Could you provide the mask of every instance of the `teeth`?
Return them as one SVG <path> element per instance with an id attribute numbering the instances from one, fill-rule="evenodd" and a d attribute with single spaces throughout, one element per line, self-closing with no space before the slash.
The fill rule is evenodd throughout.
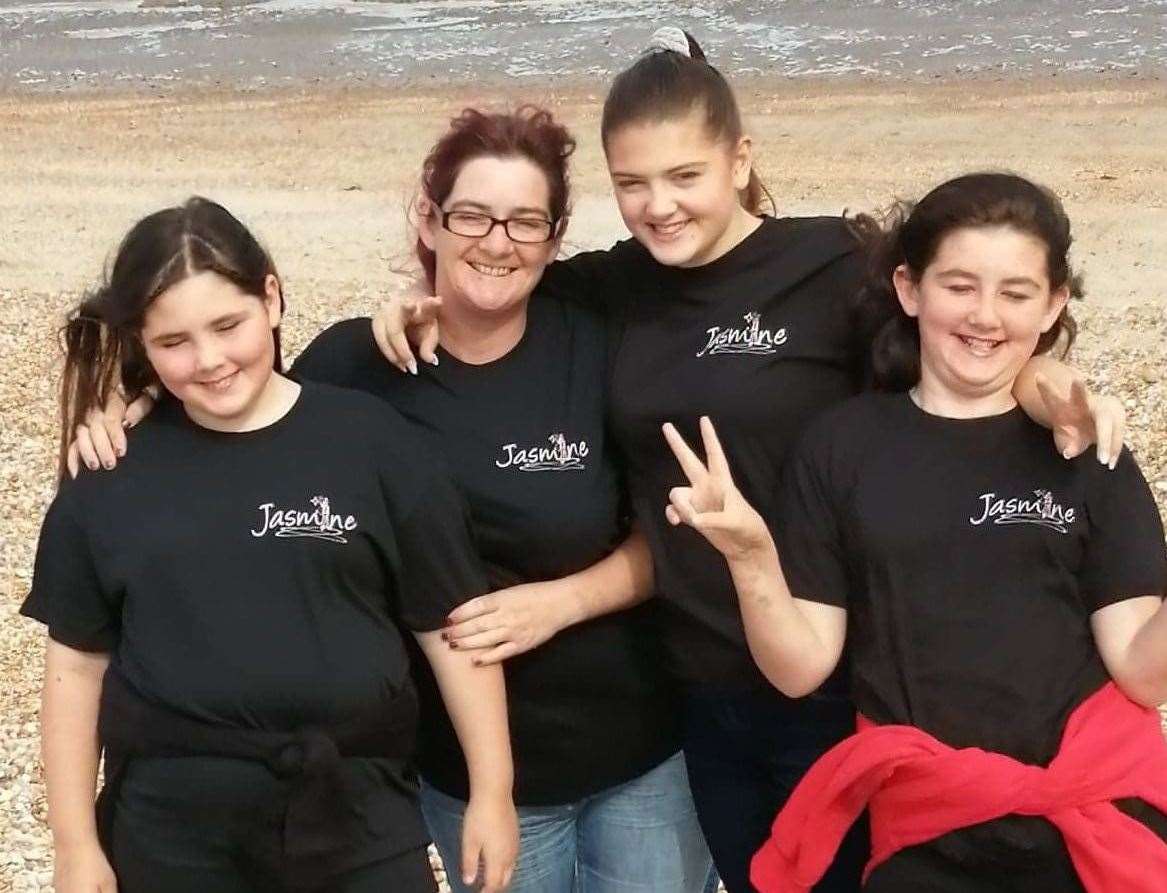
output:
<path id="1" fill-rule="evenodd" d="M 654 225 L 653 227 L 659 235 L 669 236 L 680 232 L 688 221 L 681 221 L 675 223 L 664 225 Z"/>
<path id="2" fill-rule="evenodd" d="M 974 354 L 985 356 L 991 353 L 1001 342 L 996 340 L 975 338 L 968 336 L 959 336 L 963 342 L 967 345 Z"/>
<path id="3" fill-rule="evenodd" d="M 470 262 L 470 266 L 478 272 L 485 275 L 496 277 L 502 277 L 507 275 L 513 271 L 513 268 L 505 267 L 491 266 L 474 262 Z"/>
<path id="4" fill-rule="evenodd" d="M 229 389 L 235 378 L 235 372 L 223 378 L 218 380 L 207 382 L 202 382 L 203 386 L 215 391 L 224 391 Z"/>

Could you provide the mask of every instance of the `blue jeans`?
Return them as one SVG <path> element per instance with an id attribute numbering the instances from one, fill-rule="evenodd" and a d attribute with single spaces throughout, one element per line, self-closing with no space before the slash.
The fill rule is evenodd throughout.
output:
<path id="1" fill-rule="evenodd" d="M 683 756 L 679 753 L 638 778 L 566 805 L 519 807 L 520 849 L 516 870 L 508 893 L 700 893 L 716 890 L 716 879 L 690 794 Z M 447 878 L 453 893 L 471 893 L 460 880 L 460 849 L 462 818 L 466 804 L 423 783 L 421 790 L 422 811 L 447 870 Z"/>

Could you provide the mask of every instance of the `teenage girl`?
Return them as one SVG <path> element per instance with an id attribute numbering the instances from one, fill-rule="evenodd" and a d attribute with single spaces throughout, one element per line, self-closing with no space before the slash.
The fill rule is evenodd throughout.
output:
<path id="1" fill-rule="evenodd" d="M 21 611 L 49 625 L 42 713 L 43 756 L 59 893 L 313 891 L 435 890 L 411 764 L 417 708 L 399 625 L 411 630 L 434 671 L 465 752 L 472 790 L 461 841 L 467 870 L 493 892 L 505 888 L 517 850 L 517 823 L 511 799 L 512 772 L 502 674 L 446 647 L 439 634 L 448 611 L 486 588 L 460 498 L 401 417 L 365 395 L 294 380 L 280 373 L 281 286 L 270 258 L 238 220 L 214 202 L 196 198 L 144 218 L 124 237 L 107 280 L 70 315 L 61 408 L 66 439 L 86 408 L 103 403 L 114 379 L 133 397 L 152 384 L 166 395 L 136 433 L 140 447 L 111 473 L 64 478 L 42 527 L 31 592 Z M 106 783 L 95 811 L 93 796 L 99 757 L 104 750 Z"/>
<path id="2" fill-rule="evenodd" d="M 1065 305 L 1077 285 L 1068 262 L 1070 225 L 1056 197 L 1018 176 L 990 173 L 965 176 L 938 186 L 884 233 L 872 232 L 880 261 L 864 299 L 884 321 L 875 342 L 875 376 L 885 392 L 858 396 L 820 415 L 792 452 L 777 496 L 779 521 L 769 527 L 734 483 L 735 458 L 722 449 L 710 420 L 701 420 L 706 460 L 699 459 L 670 425 L 665 433 L 689 483 L 670 492 L 667 519 L 700 533 L 722 553 L 736 589 L 750 649 L 769 682 L 793 698 L 815 691 L 835 670 L 847 639 L 853 695 L 862 731 L 828 753 L 806 777 L 774 825 L 774 838 L 755 859 L 752 880 L 761 891 L 806 891 L 819 879 L 845 829 L 869 800 L 873 846 L 866 891 L 1152 893 L 1167 879 L 1167 753 L 1154 706 L 1167 699 L 1167 559 L 1159 513 L 1134 458 L 1123 451 L 1112 473 L 1084 457 L 1066 463 L 1050 451 L 1047 434 L 1018 408 L 1013 388 L 1024 365 L 1075 331 Z"/>
<path id="3" fill-rule="evenodd" d="M 841 673 L 803 701 L 776 693 L 750 655 L 731 575 L 691 530 L 670 527 L 659 511 L 670 489 L 683 481 L 659 433 L 662 422 L 675 418 L 689 437 L 697 430 L 683 421 L 708 413 L 717 419 L 742 492 L 769 518 L 775 512 L 779 470 L 789 446 L 814 416 L 862 388 L 871 341 L 851 312 L 866 267 L 857 240 L 843 218 L 778 218 L 762 216 L 765 193 L 751 163 L 752 149 L 731 88 L 687 34 L 666 28 L 650 52 L 616 78 L 604 104 L 601 135 L 617 203 L 633 239 L 606 251 L 583 254 L 547 267 L 542 288 L 607 309 L 611 330 L 608 387 L 612 431 L 626 464 L 632 509 L 653 555 L 661 635 L 673 673 L 683 688 L 683 749 L 697 811 L 718 870 L 730 893 L 749 891 L 748 861 L 765 839 L 773 816 L 816 757 L 853 730 L 853 711 Z M 1025 410 L 1049 426 L 1074 428 L 1074 450 L 1098 436 L 1100 458 L 1109 462 L 1121 440 L 1114 401 L 1045 401 L 1035 385 L 1040 371 L 1066 393 L 1073 373 L 1051 359 L 1039 358 L 1018 376 L 1017 396 Z M 374 326 L 381 348 L 403 369 L 413 361 L 405 335 L 427 346 L 437 341 L 428 317 L 434 302 L 397 299 L 385 304 Z M 819 889 L 856 890 L 867 846 L 857 832 Z M 474 613 L 464 634 L 496 630 L 492 617 Z"/>

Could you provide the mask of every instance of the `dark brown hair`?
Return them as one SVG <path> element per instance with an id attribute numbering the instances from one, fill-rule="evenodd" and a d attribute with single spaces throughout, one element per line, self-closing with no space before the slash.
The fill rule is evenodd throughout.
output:
<path id="1" fill-rule="evenodd" d="M 957 228 L 1006 227 L 1035 237 L 1045 245 L 1048 278 L 1051 290 L 1069 286 L 1071 298 L 1083 297 L 1082 281 L 1070 267 L 1069 252 L 1072 241 L 1070 222 L 1059 199 L 1051 191 L 1015 174 L 995 172 L 980 172 L 962 176 L 939 185 L 916 203 L 896 202 L 880 218 L 863 214 L 850 221 L 870 252 L 869 276 L 858 298 L 859 324 L 872 341 L 871 368 L 876 387 L 886 390 L 906 390 L 916 385 L 920 377 L 920 344 L 918 322 L 903 311 L 893 285 L 894 270 L 904 264 L 914 279 L 918 279 L 934 258 L 943 239 Z M 1067 305 L 1049 330 L 1040 336 L 1034 353 L 1046 353 L 1060 344 L 1060 356 L 1066 356 L 1078 330 Z"/>
<path id="2" fill-rule="evenodd" d="M 102 285 L 87 293 L 71 312 L 61 332 L 65 354 L 65 366 L 60 391 L 61 431 L 59 473 L 64 476 L 66 451 L 75 431 L 91 408 L 105 406 L 116 383 L 120 383 L 128 403 L 158 380 L 147 359 L 140 332 L 147 309 L 166 289 L 200 272 L 211 271 L 234 283 L 240 290 L 263 299 L 267 275 L 278 275 L 270 257 L 245 226 L 219 204 L 196 196 L 181 205 L 156 212 L 137 222 L 123 239 Z M 282 369 L 279 330 L 274 332 L 276 370 Z"/>
<path id="3" fill-rule="evenodd" d="M 528 104 L 506 113 L 488 113 L 472 108 L 465 109 L 450 122 L 449 128 L 432 148 L 423 163 L 421 184 L 424 197 L 438 207 L 448 198 L 464 165 L 479 157 L 509 158 L 525 158 L 541 170 L 546 178 L 549 191 L 549 212 L 559 235 L 569 213 L 570 185 L 568 171 L 568 161 L 576 145 L 568 130 L 556 121 L 550 112 L 537 106 Z M 415 250 L 431 288 L 435 286 L 436 257 L 418 237 Z"/>
<path id="4" fill-rule="evenodd" d="M 732 88 L 720 72 L 707 62 L 704 52 L 691 34 L 684 32 L 689 45 L 689 55 L 666 49 L 652 49 L 615 78 L 604 102 L 601 124 L 601 138 L 606 151 L 612 135 L 623 127 L 635 123 L 670 121 L 686 117 L 696 110 L 703 111 L 707 133 L 713 141 L 736 145 L 743 134 L 741 115 Z M 774 211 L 775 203 L 755 169 L 751 168 L 748 185 L 738 194 L 742 206 L 752 214 L 761 214 L 766 204 Z"/>

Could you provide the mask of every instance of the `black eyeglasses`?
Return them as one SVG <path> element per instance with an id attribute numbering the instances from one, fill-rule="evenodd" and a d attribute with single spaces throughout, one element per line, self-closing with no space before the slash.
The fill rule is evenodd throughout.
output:
<path id="1" fill-rule="evenodd" d="M 462 210 L 441 211 L 441 224 L 444 229 L 457 235 L 474 238 L 484 238 L 498 225 L 502 226 L 508 238 L 514 242 L 524 244 L 546 243 L 554 238 L 557 221 L 536 217 L 523 217 L 500 219 L 478 212 Z"/>

